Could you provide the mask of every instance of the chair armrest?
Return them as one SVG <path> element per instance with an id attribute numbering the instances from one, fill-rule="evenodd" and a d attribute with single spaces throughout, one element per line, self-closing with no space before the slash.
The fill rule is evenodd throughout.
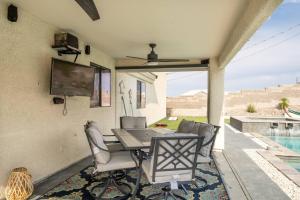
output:
<path id="1" fill-rule="evenodd" d="M 106 143 L 107 147 L 110 152 L 114 152 L 123 151 L 125 150 L 121 143 Z"/>
<path id="2" fill-rule="evenodd" d="M 136 151 L 130 151 L 130 154 L 132 159 L 135 163 L 136 167 L 139 167 L 139 164 L 138 157 L 142 157 L 143 160 L 147 160 L 151 158 L 151 154 L 150 156 L 149 152 L 139 151 L 141 152 L 139 152 L 135 150 Z"/>
<path id="3" fill-rule="evenodd" d="M 103 135 L 104 141 L 107 142 L 118 142 L 119 141 L 117 137 L 114 135 Z"/>

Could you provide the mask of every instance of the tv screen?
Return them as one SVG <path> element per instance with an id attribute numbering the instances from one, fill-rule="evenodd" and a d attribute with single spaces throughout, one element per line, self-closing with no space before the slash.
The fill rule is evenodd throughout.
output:
<path id="1" fill-rule="evenodd" d="M 52 57 L 51 78 L 51 83 L 50 94 L 53 95 L 79 96 L 90 96 L 92 95 L 94 80 L 94 68 L 70 62 L 59 60 Z"/>

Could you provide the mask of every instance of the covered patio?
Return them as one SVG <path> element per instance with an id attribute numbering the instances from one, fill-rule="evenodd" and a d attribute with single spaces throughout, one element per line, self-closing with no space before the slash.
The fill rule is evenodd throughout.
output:
<path id="1" fill-rule="evenodd" d="M 188 193 L 187 199 L 241 199 L 240 190 L 229 190 L 226 181 L 227 176 L 221 176 L 228 166 L 224 164 L 224 157 L 219 155 L 225 148 L 225 132 L 223 111 L 224 103 L 224 78 L 226 66 L 252 35 L 272 14 L 283 0 L 265 0 L 191 1 L 156 1 L 124 0 L 94 1 L 100 14 L 100 20 L 92 21 L 89 17 L 75 1 L 48 0 L 44 1 L 29 0 L 25 1 L 11 0 L 0 1 L 0 39 L 3 43 L 0 47 L 0 85 L 4 93 L 0 98 L 1 107 L 0 118 L 0 199 L 5 197 L 5 189 L 11 169 L 22 166 L 26 167 L 30 172 L 34 183 L 37 189 L 34 193 L 33 198 L 56 198 L 50 194 L 79 186 L 77 190 L 87 184 L 93 185 L 93 180 L 87 175 L 91 173 L 91 153 L 84 132 L 83 126 L 87 120 L 92 120 L 101 125 L 100 130 L 106 135 L 113 135 L 111 129 L 120 128 L 120 117 L 125 115 L 123 106 L 122 81 L 129 85 L 137 80 L 144 81 L 152 99 L 145 106 L 132 109 L 132 115 L 146 117 L 149 125 L 165 116 L 165 72 L 194 71 L 208 71 L 208 123 L 221 127 L 215 141 L 214 148 L 216 166 L 202 166 L 201 175 L 207 176 L 212 186 L 200 191 Z M 64 97 L 68 104 L 68 115 L 64 116 L 61 112 L 63 107 L 52 103 L 53 96 L 49 95 L 51 57 L 73 62 L 74 55 L 58 55 L 56 50 L 52 48 L 54 35 L 59 32 L 68 32 L 78 36 L 81 53 L 78 57 L 76 63 L 88 66 L 98 65 L 111 73 L 110 102 L 108 106 L 90 107 L 90 97 Z M 183 62 L 154 63 L 139 59 L 127 58 L 127 56 L 146 58 L 150 50 L 148 43 L 156 43 L 155 51 L 160 59 L 188 59 Z M 18 21 L 12 22 L 7 19 L 7 8 L 11 3 L 18 7 Z M 74 194 L 89 192 L 85 188 L 63 198 L 78 199 L 86 197 Z M 132 170 L 127 177 L 127 182 L 134 186 Z M 142 187 L 147 194 L 151 193 L 147 183 L 143 182 Z M 90 53 L 83 52 L 88 44 Z M 239 183 L 235 179 L 233 185 Z M 136 85 L 131 87 L 136 91 Z M 241 194 L 245 198 L 245 193 Z"/>

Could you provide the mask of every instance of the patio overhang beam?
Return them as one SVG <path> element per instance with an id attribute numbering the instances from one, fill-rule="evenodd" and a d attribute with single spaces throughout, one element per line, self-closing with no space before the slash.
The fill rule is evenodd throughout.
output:
<path id="1" fill-rule="evenodd" d="M 218 60 L 220 68 L 224 68 L 232 59 L 243 46 L 249 39 L 257 30 L 272 14 L 277 7 L 281 4 L 283 0 L 251 0 L 248 4 L 246 11 L 242 15 L 238 21 L 234 29 L 232 30 L 230 35 L 222 50 Z"/>
<path id="2" fill-rule="evenodd" d="M 149 66 L 145 65 L 135 66 L 117 66 L 115 67 L 116 71 L 121 72 L 168 72 L 191 71 L 208 71 L 209 64 L 204 64 L 198 63 L 200 64 L 187 64 L 169 65 L 161 65 Z"/>

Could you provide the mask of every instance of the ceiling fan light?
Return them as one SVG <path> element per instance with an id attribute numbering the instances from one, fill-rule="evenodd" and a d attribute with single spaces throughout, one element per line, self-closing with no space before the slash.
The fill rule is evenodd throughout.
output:
<path id="1" fill-rule="evenodd" d="M 152 61 L 148 62 L 147 61 L 146 65 L 151 66 L 155 66 L 159 64 L 158 62 L 150 62 Z"/>

